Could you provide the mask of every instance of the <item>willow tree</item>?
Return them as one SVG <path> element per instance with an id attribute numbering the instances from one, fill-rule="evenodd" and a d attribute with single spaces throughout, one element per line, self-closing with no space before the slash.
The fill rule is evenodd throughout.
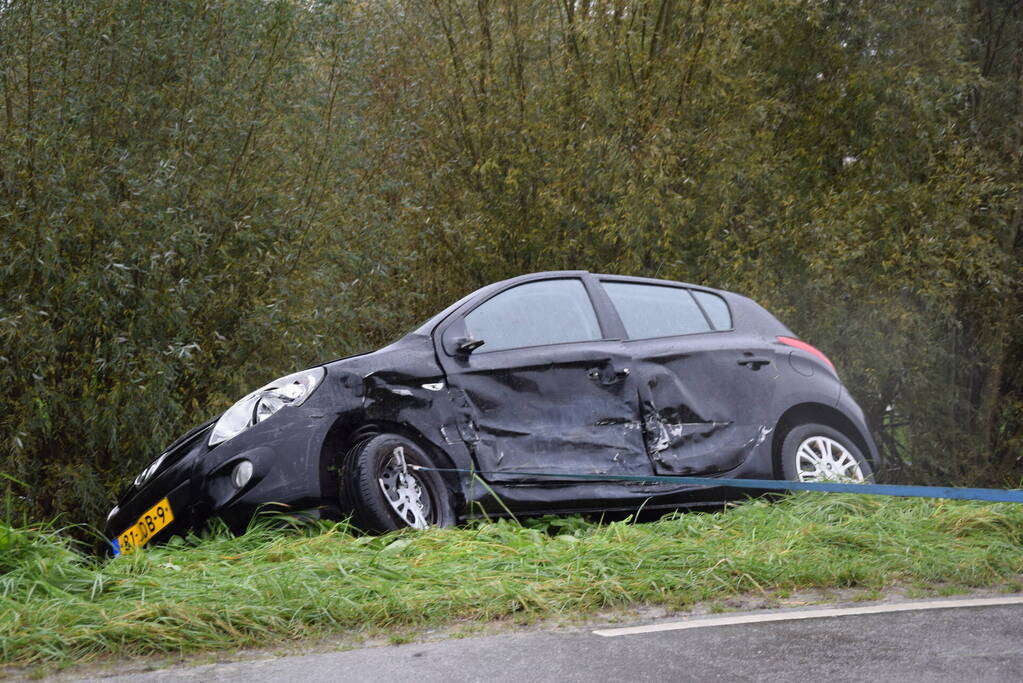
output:
<path id="1" fill-rule="evenodd" d="M 989 89 L 973 53 L 974 15 L 959 1 L 929 3 L 669 0 L 547 1 L 499 0 L 395 0 L 370 6 L 364 19 L 385 35 L 376 64 L 374 134 L 392 144 L 377 148 L 400 198 L 388 211 L 418 247 L 406 279 L 425 288 L 424 309 L 496 278 L 544 268 L 586 268 L 698 281 L 746 292 L 780 313 L 791 326 L 834 355 L 851 389 L 863 402 L 887 454 L 903 478 L 964 482 L 1007 475 L 1018 461 L 993 473 L 994 414 L 1007 339 L 1008 302 L 1019 287 L 1018 256 L 1004 242 L 1019 190 L 1018 175 L 977 141 L 976 95 Z"/>
<path id="2" fill-rule="evenodd" d="M 0 470 L 30 486 L 16 500 L 34 516 L 69 513 L 72 520 L 101 521 L 114 490 L 188 425 L 207 418 L 253 384 L 321 357 L 339 343 L 324 344 L 323 307 L 295 305 L 317 281 L 323 240 L 346 229 L 337 220 L 347 199 L 348 79 L 354 52 L 340 4 L 251 0 L 212 2 L 108 0 L 87 3 L 16 0 L 0 3 L 0 231 L 3 253 L 0 271 Z"/>

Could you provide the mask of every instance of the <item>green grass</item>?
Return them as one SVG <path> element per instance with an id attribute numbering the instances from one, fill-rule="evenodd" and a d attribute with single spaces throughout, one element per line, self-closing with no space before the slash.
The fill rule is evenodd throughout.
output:
<path id="1" fill-rule="evenodd" d="M 576 518 L 520 525 L 506 521 L 373 537 L 352 535 L 344 524 L 285 530 L 258 526 L 239 539 L 222 534 L 151 548 L 109 562 L 90 559 L 56 531 L 0 528 L 0 664 L 55 665 L 107 655 L 124 656 L 266 646 L 292 639 L 358 631 L 398 632 L 462 620 L 530 620 L 640 604 L 663 605 L 673 609 L 750 592 L 785 596 L 795 589 L 861 587 L 876 591 L 890 585 L 978 587 L 1018 581 L 1023 568 L 1023 505 L 873 498 L 867 496 L 798 494 L 777 501 L 757 500 L 714 514 L 683 514 L 649 523 L 588 524 Z"/>

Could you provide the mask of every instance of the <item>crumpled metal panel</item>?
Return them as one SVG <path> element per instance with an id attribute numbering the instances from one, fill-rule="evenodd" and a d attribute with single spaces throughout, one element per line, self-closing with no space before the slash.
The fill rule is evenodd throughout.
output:
<path id="1" fill-rule="evenodd" d="M 741 348 L 719 346 L 721 337 L 694 337 L 689 340 L 662 342 L 655 340 L 633 345 L 634 363 L 640 378 L 639 391 L 647 450 L 657 474 L 709 474 L 731 470 L 742 464 L 764 440 L 773 427 L 767 421 L 777 374 L 770 363 L 754 371 L 738 362 L 744 358 Z"/>
<path id="2" fill-rule="evenodd" d="M 506 353 L 507 362 L 479 355 L 473 365 L 449 376 L 452 386 L 449 396 L 457 414 L 458 432 L 472 448 L 479 469 L 488 473 L 487 480 L 506 481 L 523 479 L 515 473 L 534 471 L 580 474 L 644 474 L 653 472 L 645 447 L 635 384 L 624 359 L 595 344 L 591 349 L 567 349 L 562 357 L 548 353 L 546 359 Z"/>
<path id="3" fill-rule="evenodd" d="M 464 425 L 459 420 L 459 414 L 450 400 L 446 380 L 436 362 L 431 341 L 425 337 L 410 337 L 400 343 L 359 359 L 360 363 L 351 365 L 350 369 L 362 373 L 361 388 L 362 403 L 358 422 L 384 422 L 398 424 L 428 440 L 437 450 L 450 458 L 451 462 L 437 464 L 467 468 L 472 465 L 467 448 L 468 441 L 462 434 Z"/>

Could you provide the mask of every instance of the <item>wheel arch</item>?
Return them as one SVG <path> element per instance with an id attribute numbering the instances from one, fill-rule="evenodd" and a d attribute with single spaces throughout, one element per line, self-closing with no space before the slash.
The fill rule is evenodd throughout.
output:
<path id="1" fill-rule="evenodd" d="M 325 500 L 337 499 L 339 489 L 342 460 L 361 442 L 380 434 L 397 434 L 412 441 L 426 453 L 436 464 L 438 468 L 457 468 L 449 454 L 435 444 L 412 425 L 383 419 L 369 420 L 354 416 L 343 417 L 337 419 L 328 431 L 321 448 L 320 459 L 320 468 L 322 487 L 322 494 Z M 440 472 L 439 474 L 453 496 L 459 509 L 464 507 L 464 497 L 459 476 L 457 472 Z"/>
<path id="2" fill-rule="evenodd" d="M 795 405 L 786 410 L 778 421 L 772 440 L 772 460 L 775 477 L 782 478 L 782 447 L 786 436 L 794 428 L 807 423 L 821 424 L 835 429 L 851 439 L 876 472 L 878 464 L 873 456 L 873 451 L 867 438 L 853 422 L 839 410 L 821 403 L 808 402 Z"/>

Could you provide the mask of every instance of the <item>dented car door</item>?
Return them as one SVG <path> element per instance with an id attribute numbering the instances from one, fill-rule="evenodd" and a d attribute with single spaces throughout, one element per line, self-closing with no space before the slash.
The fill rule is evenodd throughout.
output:
<path id="1" fill-rule="evenodd" d="M 581 278 L 560 278 L 527 283 L 502 291 L 449 323 L 442 333 L 438 352 L 459 417 L 459 428 L 486 479 L 498 482 L 536 482 L 527 472 L 582 474 L 652 474 L 640 423 L 637 385 L 630 367 L 631 360 L 618 340 L 607 339 Z"/>
<path id="2" fill-rule="evenodd" d="M 691 475 L 725 472 L 741 465 L 772 431 L 771 404 L 777 377 L 773 352 L 766 342 L 751 334 L 723 333 L 732 329 L 731 315 L 725 301 L 715 294 L 680 287 L 604 279 L 603 286 L 614 306 L 629 338 L 623 343 L 632 357 L 641 407 L 647 450 L 657 473 Z"/>

